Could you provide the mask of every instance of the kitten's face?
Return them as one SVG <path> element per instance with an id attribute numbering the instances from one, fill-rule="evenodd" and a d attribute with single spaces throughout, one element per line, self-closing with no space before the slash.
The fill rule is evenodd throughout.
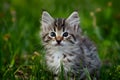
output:
<path id="1" fill-rule="evenodd" d="M 80 33 L 79 24 L 79 17 L 77 12 L 73 12 L 67 19 L 59 18 L 56 19 L 52 18 L 48 12 L 44 11 L 42 15 L 42 22 L 41 20 L 42 27 L 42 31 L 41 29 L 42 36 L 41 34 L 44 43 L 51 46 L 67 46 L 74 45 L 77 39 L 76 40 L 77 35 L 81 34 Z"/>

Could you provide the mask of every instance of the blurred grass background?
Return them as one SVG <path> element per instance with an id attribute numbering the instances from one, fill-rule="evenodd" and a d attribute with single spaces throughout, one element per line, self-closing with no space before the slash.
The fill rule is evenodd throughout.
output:
<path id="1" fill-rule="evenodd" d="M 100 80 L 119 80 L 120 78 L 120 0 L 98 0 L 100 1 L 94 0 L 42 0 L 0 0 L 0 80 L 52 80 L 52 74 L 47 71 L 45 66 L 43 57 L 45 52 L 44 51 L 43 47 L 40 42 L 39 32 L 40 28 L 40 21 L 42 10 L 43 9 L 47 10 L 54 17 L 68 17 L 74 10 L 78 10 L 80 16 L 81 22 L 81 26 L 85 34 L 91 38 L 96 44 L 98 48 L 99 55 L 102 61 L 102 66 L 100 74 Z"/>

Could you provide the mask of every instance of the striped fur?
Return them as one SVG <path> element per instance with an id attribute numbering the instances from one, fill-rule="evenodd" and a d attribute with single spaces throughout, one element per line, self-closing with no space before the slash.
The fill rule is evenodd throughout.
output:
<path id="1" fill-rule="evenodd" d="M 67 19 L 61 18 L 55 18 L 57 19 L 52 18 L 48 12 L 44 11 L 42 15 L 41 25 L 42 23 L 41 30 L 41 35 L 43 43 L 46 49 L 46 54 L 45 59 L 46 57 L 46 63 L 49 70 L 54 73 L 55 77 L 56 80 L 58 80 L 59 73 L 61 72 L 61 63 L 63 66 L 64 72 L 64 76 L 66 80 L 70 77 L 70 80 L 79 80 L 87 78 L 86 76 L 85 69 L 87 69 L 90 74 L 91 77 L 97 77 L 100 67 L 100 60 L 98 56 L 96 47 L 90 39 L 81 34 L 81 29 L 79 26 L 79 21 L 80 23 L 79 17 L 77 12 L 73 12 Z"/>
<path id="2" fill-rule="evenodd" d="M 65 19 L 61 18 L 57 18 L 56 20 L 55 18 L 54 25 L 55 27 L 53 28 L 58 28 L 56 29 L 61 30 L 62 27 L 63 31 L 65 30 Z"/>

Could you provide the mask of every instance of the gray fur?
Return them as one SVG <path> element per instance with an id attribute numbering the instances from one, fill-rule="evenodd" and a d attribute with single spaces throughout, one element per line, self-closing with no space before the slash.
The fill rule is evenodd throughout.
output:
<path id="1" fill-rule="evenodd" d="M 47 65 L 49 70 L 55 74 L 56 75 L 58 75 L 61 71 L 61 64 L 63 64 L 64 71 L 64 75 L 67 80 L 69 72 L 71 74 L 70 78 L 71 76 L 70 80 L 75 80 L 73 79 L 79 80 L 84 79 L 86 78 L 86 74 L 84 70 L 85 69 L 87 69 L 91 76 L 92 78 L 94 74 L 96 78 L 98 76 L 99 70 L 101 65 L 100 60 L 98 56 L 96 47 L 90 39 L 86 37 L 81 33 L 81 29 L 79 26 L 79 17 L 77 12 L 73 12 L 67 19 L 53 19 L 47 12 L 43 12 L 42 17 L 42 22 L 41 20 L 42 27 L 41 34 L 44 47 L 45 45 L 46 51 L 46 57 L 45 55 Z M 56 39 L 59 37 L 61 40 L 61 45 L 57 45 Z M 62 35 L 64 32 L 68 32 L 69 35 L 67 37 L 63 37 Z M 55 32 L 56 36 L 55 37 L 51 37 L 50 34 L 51 32 Z M 47 26 L 45 25 L 46 23 L 47 25 Z M 56 76 L 55 79 L 57 79 Z"/>

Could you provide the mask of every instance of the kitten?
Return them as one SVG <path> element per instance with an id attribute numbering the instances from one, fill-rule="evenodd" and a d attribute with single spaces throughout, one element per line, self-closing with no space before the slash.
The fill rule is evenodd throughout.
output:
<path id="1" fill-rule="evenodd" d="M 62 18 L 58 18 L 54 19 L 47 11 L 43 11 L 42 16 L 41 25 L 42 23 L 41 30 L 41 34 L 43 45 L 44 45 L 46 49 L 46 53 L 45 57 L 46 59 L 46 63 L 49 70 L 55 74 L 55 79 L 58 80 L 58 77 L 57 77 L 61 71 L 61 64 L 63 67 L 64 74 L 65 80 L 67 80 L 69 76 L 70 78 L 70 80 L 78 80 L 85 79 L 87 78 L 86 71 L 87 70 L 92 78 L 93 76 L 93 78 L 98 76 L 98 73 L 101 65 L 100 60 L 97 53 L 96 46 L 86 37 L 82 34 L 82 31 L 80 27 L 79 26 L 79 21 L 80 23 L 78 12 L 74 11 L 67 19 Z"/>

